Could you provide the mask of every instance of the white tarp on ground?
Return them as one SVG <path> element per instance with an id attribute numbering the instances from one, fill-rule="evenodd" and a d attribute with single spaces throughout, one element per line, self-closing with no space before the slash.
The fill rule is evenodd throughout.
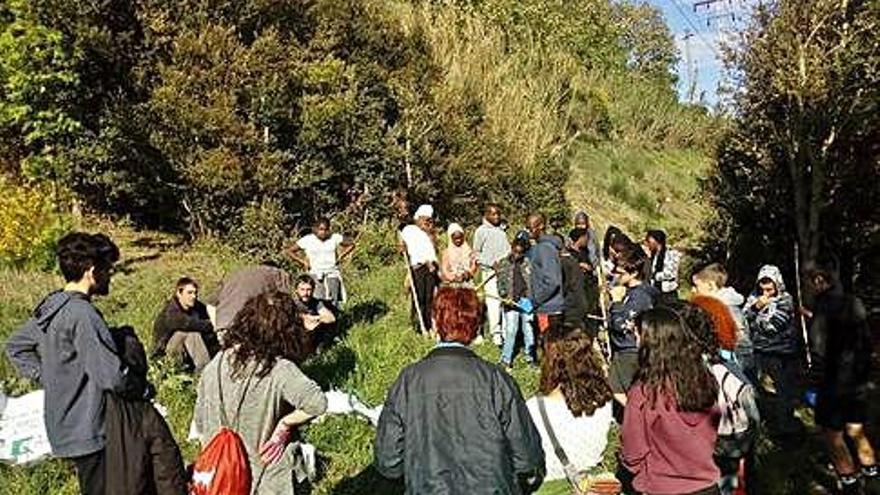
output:
<path id="1" fill-rule="evenodd" d="M 44 393 L 41 389 L 19 397 L 8 397 L 0 393 L 0 461 L 16 464 L 28 464 L 49 457 L 52 451 L 47 438 L 44 419 Z"/>

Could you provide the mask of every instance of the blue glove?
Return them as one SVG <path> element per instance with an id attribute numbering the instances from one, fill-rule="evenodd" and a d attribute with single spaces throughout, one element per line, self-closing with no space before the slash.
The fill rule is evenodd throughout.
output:
<path id="1" fill-rule="evenodd" d="M 818 392 L 814 389 L 808 389 L 804 395 L 804 400 L 811 408 L 815 408 L 817 403 L 818 396 Z"/>
<path id="2" fill-rule="evenodd" d="M 534 309 L 533 304 L 531 300 L 523 296 L 517 303 L 517 304 L 522 311 L 527 314 L 531 314 Z"/>

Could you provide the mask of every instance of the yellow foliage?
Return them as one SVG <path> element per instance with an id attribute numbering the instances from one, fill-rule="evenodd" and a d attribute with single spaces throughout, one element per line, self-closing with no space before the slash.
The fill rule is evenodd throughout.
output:
<path id="1" fill-rule="evenodd" d="M 50 265 L 54 255 L 54 246 L 60 234 L 64 232 L 69 224 L 67 217 L 58 210 L 56 196 L 48 187 L 42 186 L 20 185 L 0 176 L 0 266 L 27 266 L 44 268 Z"/>

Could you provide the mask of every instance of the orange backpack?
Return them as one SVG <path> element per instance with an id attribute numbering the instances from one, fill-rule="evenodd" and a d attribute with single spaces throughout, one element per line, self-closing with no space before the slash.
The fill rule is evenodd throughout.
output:
<path id="1" fill-rule="evenodd" d="M 251 494 L 252 477 L 248 455 L 244 443 L 238 433 L 229 426 L 223 401 L 222 380 L 221 370 L 223 359 L 221 354 L 218 364 L 218 382 L 220 405 L 220 429 L 203 449 L 194 463 L 192 479 L 190 484 L 189 495 L 247 495 Z M 238 424 L 239 415 L 253 374 L 248 379 L 236 410 L 235 423 Z"/>

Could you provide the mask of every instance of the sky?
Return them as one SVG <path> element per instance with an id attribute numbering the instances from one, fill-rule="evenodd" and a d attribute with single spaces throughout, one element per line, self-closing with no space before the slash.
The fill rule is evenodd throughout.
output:
<path id="1" fill-rule="evenodd" d="M 662 11 L 676 42 L 680 58 L 677 68 L 679 79 L 678 88 L 681 101 L 688 101 L 693 78 L 693 71 L 689 73 L 686 54 L 689 50 L 691 61 L 696 73 L 696 83 L 693 97 L 695 101 L 701 101 L 712 107 L 718 101 L 717 88 L 723 76 L 721 62 L 719 58 L 723 27 L 729 29 L 734 27 L 733 18 L 730 14 L 735 13 L 740 21 L 743 17 L 743 0 L 719 0 L 710 7 L 701 6 L 694 10 L 694 0 L 645 0 L 650 4 L 658 8 Z M 687 32 L 692 35 L 685 40 Z"/>

